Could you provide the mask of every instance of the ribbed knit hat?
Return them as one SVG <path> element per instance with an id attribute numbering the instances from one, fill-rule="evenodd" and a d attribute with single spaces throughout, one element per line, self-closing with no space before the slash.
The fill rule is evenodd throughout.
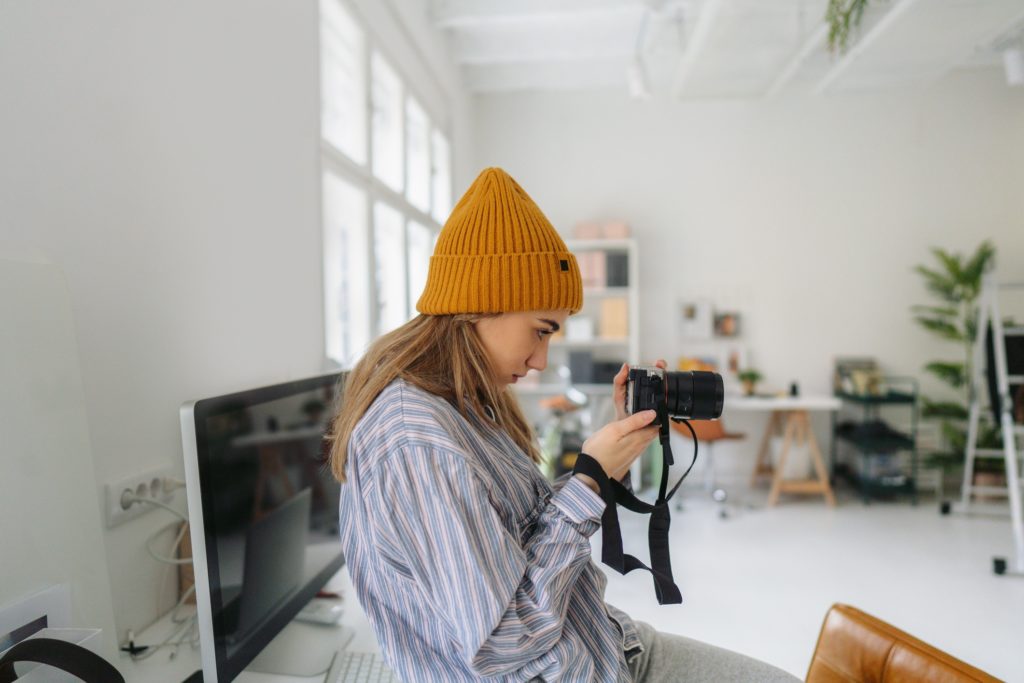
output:
<path id="1" fill-rule="evenodd" d="M 542 211 L 510 175 L 500 168 L 487 168 L 481 172 L 456 205 L 440 233 L 430 264 L 425 288 L 417 304 L 417 310 L 422 314 L 488 313 L 566 309 L 575 314 L 582 306 L 582 280 L 576 260 Z"/>

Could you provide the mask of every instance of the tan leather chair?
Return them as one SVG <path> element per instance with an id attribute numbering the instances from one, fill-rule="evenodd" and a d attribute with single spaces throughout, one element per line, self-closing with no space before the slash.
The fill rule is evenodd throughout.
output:
<path id="1" fill-rule="evenodd" d="M 921 682 L 934 683 L 989 682 L 1000 683 L 998 679 L 945 653 L 874 617 L 847 605 L 837 604 L 832 606 L 825 618 L 807 676 L 807 683 L 902 683 Z"/>

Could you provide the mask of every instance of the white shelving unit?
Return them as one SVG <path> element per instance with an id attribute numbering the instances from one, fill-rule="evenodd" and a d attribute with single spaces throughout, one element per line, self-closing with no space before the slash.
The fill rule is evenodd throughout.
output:
<path id="1" fill-rule="evenodd" d="M 595 330 L 593 339 L 569 339 L 564 336 L 550 340 L 548 366 L 536 384 L 520 381 L 514 388 L 528 418 L 536 420 L 544 414 L 537 404 L 541 398 L 563 394 L 571 386 L 587 394 L 591 399 L 590 409 L 595 419 L 605 419 L 608 413 L 614 414 L 610 404 L 613 391 L 611 382 L 597 384 L 591 383 L 572 384 L 558 373 L 559 368 L 568 366 L 570 352 L 584 350 L 592 351 L 595 361 L 624 361 L 634 365 L 639 362 L 639 290 L 637 278 L 639 267 L 636 241 L 632 238 L 611 239 L 566 240 L 567 247 L 578 257 L 595 252 L 626 255 L 627 286 L 585 286 L 583 307 L 577 315 L 591 317 Z M 600 338 L 600 313 L 602 302 L 614 298 L 626 299 L 626 336 L 621 338 Z M 639 481 L 641 465 L 638 461 L 632 474 L 635 482 Z"/>

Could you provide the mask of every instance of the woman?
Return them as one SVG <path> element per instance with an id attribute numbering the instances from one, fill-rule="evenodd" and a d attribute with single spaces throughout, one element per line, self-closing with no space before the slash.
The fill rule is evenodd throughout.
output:
<path id="1" fill-rule="evenodd" d="M 589 537 L 598 529 L 604 504 L 595 481 L 578 473 L 552 487 L 535 466 L 541 460 L 529 427 L 508 387 L 532 369 L 544 370 L 550 338 L 582 304 L 582 284 L 575 259 L 535 203 L 504 170 L 485 169 L 455 207 L 439 237 L 415 320 L 377 340 L 349 375 L 343 404 L 333 423 L 332 468 L 342 485 L 340 509 L 342 543 L 353 584 L 389 665 L 406 681 L 563 681 L 702 680 L 794 680 L 778 670 L 731 653 L 657 631 L 603 602 L 606 578 L 590 559 Z M 651 411 L 626 417 L 622 408 L 618 419 L 595 433 L 582 446 L 610 477 L 621 479 L 657 433 Z M 627 366 L 615 377 L 615 391 L 621 405 Z"/>

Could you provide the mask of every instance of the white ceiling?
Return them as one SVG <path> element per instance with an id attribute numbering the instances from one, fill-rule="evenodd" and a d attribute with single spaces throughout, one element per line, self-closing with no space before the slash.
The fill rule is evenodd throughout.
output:
<path id="1" fill-rule="evenodd" d="M 999 66 L 1001 49 L 1024 40 L 1024 0 L 871 0 L 845 54 L 829 52 L 824 18 L 828 0 L 426 0 L 435 26 L 447 31 L 469 87 L 473 92 L 636 87 L 639 63 L 648 90 L 656 95 L 687 99 L 758 98 L 785 92 L 819 93 L 926 85 L 956 68 Z"/>

